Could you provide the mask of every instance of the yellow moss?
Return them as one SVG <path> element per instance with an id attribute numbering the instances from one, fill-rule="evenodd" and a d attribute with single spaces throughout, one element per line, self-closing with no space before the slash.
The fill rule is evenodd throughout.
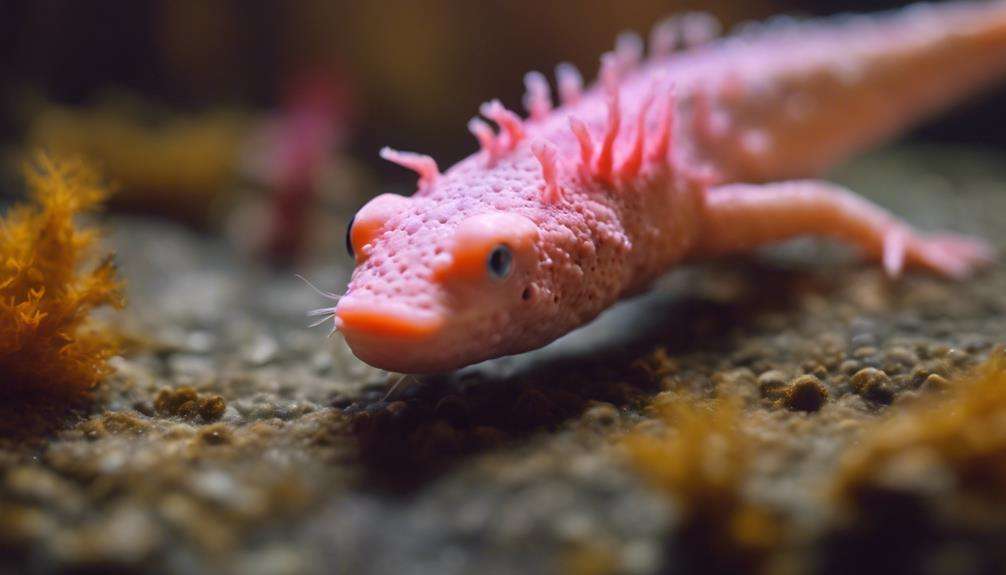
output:
<path id="1" fill-rule="evenodd" d="M 79 162 L 55 162 L 41 155 L 36 166 L 27 170 L 26 177 L 34 204 L 11 207 L 0 225 L 0 393 L 40 390 L 58 392 L 77 392 L 90 388 L 108 373 L 107 359 L 115 352 L 111 336 L 96 329 L 87 318 L 93 308 L 108 304 L 121 308 L 122 298 L 113 263 L 109 257 L 94 262 L 98 230 L 77 227 L 74 216 L 94 209 L 107 196 L 95 173 Z"/>
<path id="2" fill-rule="evenodd" d="M 884 480 L 891 470 L 912 465 L 940 465 L 955 476 L 957 485 L 966 492 L 974 495 L 981 494 L 998 499 L 1006 498 L 1006 350 L 1000 349 L 993 353 L 989 360 L 970 374 L 957 380 L 945 395 L 935 396 L 911 406 L 865 430 L 862 442 L 847 454 L 838 477 L 837 491 L 838 497 L 855 498 L 861 490 Z"/>
<path id="3" fill-rule="evenodd" d="M 687 552 L 696 554 L 695 560 L 709 560 L 728 568 L 755 568 L 778 540 L 779 528 L 776 519 L 763 509 L 745 501 L 742 491 L 756 447 L 742 427 L 742 406 L 737 399 L 720 399 L 704 402 L 687 395 L 659 401 L 652 407 L 654 414 L 667 428 L 657 435 L 651 430 L 634 430 L 622 440 L 634 468 L 648 482 L 671 497 L 684 511 L 683 532 L 679 535 Z"/>
<path id="4" fill-rule="evenodd" d="M 642 476 L 662 490 L 674 494 L 690 507 L 703 508 L 709 504 L 717 506 L 736 498 L 741 480 L 748 463 L 745 437 L 738 428 L 739 407 L 736 403 L 722 400 L 703 402 L 688 398 L 664 401 L 653 406 L 654 414 L 669 426 L 660 436 L 637 431 L 626 436 L 624 442 L 633 463 Z"/>

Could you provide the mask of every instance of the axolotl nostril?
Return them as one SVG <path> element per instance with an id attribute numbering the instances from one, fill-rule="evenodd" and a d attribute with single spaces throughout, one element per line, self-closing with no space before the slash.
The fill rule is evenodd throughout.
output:
<path id="1" fill-rule="evenodd" d="M 538 348 L 588 321 L 622 297 L 640 290 L 677 263 L 740 251 L 802 235 L 826 235 L 855 245 L 895 277 L 908 265 L 960 279 L 993 260 L 992 250 L 980 240 L 951 235 L 922 235 L 882 209 L 836 185 L 810 179 L 857 151 L 886 139 L 995 80 L 1006 72 L 1006 2 L 922 5 L 877 16 L 766 24 L 717 40 L 715 21 L 703 14 L 689 14 L 656 25 L 645 60 L 641 40 L 631 33 L 620 36 L 614 51 L 603 56 L 597 85 L 584 90 L 579 72 L 566 63 L 556 69 L 560 105 L 554 108 L 545 76 L 532 72 L 525 77 L 527 120 L 494 101 L 483 105 L 481 115 L 499 126 L 498 134 L 483 119 L 473 118 L 469 124 L 481 150 L 442 173 L 431 157 L 385 149 L 381 156 L 419 173 L 418 191 L 411 197 L 383 194 L 365 205 L 353 219 L 347 244 L 357 263 L 347 290 L 334 307 L 321 309 L 360 359 L 380 368 L 407 373 L 444 372 L 486 359 Z"/>

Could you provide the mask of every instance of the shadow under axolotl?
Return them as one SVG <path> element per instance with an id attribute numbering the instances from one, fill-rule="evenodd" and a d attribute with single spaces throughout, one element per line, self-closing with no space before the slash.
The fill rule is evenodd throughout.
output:
<path id="1" fill-rule="evenodd" d="M 622 408 L 641 405 L 661 390 L 661 375 L 654 372 L 646 357 L 656 348 L 663 348 L 671 355 L 693 350 L 728 351 L 730 332 L 764 311 L 785 309 L 800 291 L 827 292 L 828 282 L 816 281 L 813 274 L 790 271 L 748 261 L 736 261 L 671 274 L 646 294 L 612 308 L 595 321 L 540 350 L 478 364 L 448 375 L 419 377 L 343 409 L 368 474 L 368 484 L 397 489 L 415 487 L 471 455 L 498 447 L 536 431 L 554 429 L 567 420 L 578 416 L 596 400 Z M 710 289 L 717 279 L 725 290 Z"/>

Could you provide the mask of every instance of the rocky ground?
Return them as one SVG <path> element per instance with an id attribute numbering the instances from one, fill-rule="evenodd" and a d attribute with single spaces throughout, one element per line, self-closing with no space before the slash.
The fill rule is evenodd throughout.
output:
<path id="1" fill-rule="evenodd" d="M 621 305 L 588 327 L 536 353 L 482 364 L 449 376 L 389 385 L 394 378 L 356 361 L 339 338 L 305 328 L 304 311 L 319 306 L 318 298 L 291 274 L 272 274 L 248 265 L 221 243 L 168 224 L 114 217 L 111 240 L 129 286 L 129 307 L 111 320 L 127 337 L 126 353 L 114 360 L 116 371 L 89 399 L 64 406 L 42 398 L 0 404 L 0 572 L 359 573 L 648 573 L 703 570 L 843 571 L 850 567 L 972 573 L 1001 560 L 1006 510 L 1002 499 L 970 497 L 962 486 L 927 473 L 893 472 L 873 498 L 843 496 L 840 464 L 883 420 L 944 389 L 1006 339 L 1006 267 L 958 285 L 916 273 L 895 283 L 836 247 L 801 241 L 750 259 L 726 261 L 672 273 L 653 293 Z M 1006 248 L 1006 168 L 1001 153 L 946 149 L 911 149 L 871 155 L 835 176 L 926 228 L 943 227 L 984 235 Z M 650 407 L 671 400 L 705 405 L 710 398 L 734 400 L 741 410 L 732 416 L 748 442 L 746 462 L 719 506 L 691 500 L 696 490 L 659 487 L 625 445 L 626 437 L 674 433 L 676 422 Z M 333 288 L 348 278 L 348 260 L 341 254 L 306 275 Z"/>

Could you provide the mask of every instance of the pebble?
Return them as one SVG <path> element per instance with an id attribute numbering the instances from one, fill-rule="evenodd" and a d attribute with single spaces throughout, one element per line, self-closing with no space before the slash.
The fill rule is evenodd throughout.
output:
<path id="1" fill-rule="evenodd" d="M 770 370 L 761 374 L 758 378 L 758 387 L 761 397 L 769 399 L 777 399 L 781 397 L 785 394 L 787 386 L 787 378 L 781 371 L 775 370 Z"/>
<path id="2" fill-rule="evenodd" d="M 870 346 L 864 346 L 855 348 L 852 354 L 854 358 L 861 359 L 871 358 L 878 354 L 878 349 L 874 347 Z"/>
<path id="3" fill-rule="evenodd" d="M 222 424 L 215 424 L 203 428 L 199 433 L 199 437 L 201 441 L 209 445 L 223 445 L 231 443 L 232 439 L 232 432 L 229 426 Z"/>
<path id="4" fill-rule="evenodd" d="M 951 364 L 957 367 L 961 367 L 970 362 L 970 355 L 958 348 L 953 348 L 948 351 L 946 355 L 947 359 L 951 362 Z"/>
<path id="5" fill-rule="evenodd" d="M 856 393 L 865 394 L 869 388 L 880 386 L 889 385 L 891 381 L 889 376 L 883 371 L 872 367 L 866 367 L 855 373 L 850 380 L 851 387 Z"/>
<path id="6" fill-rule="evenodd" d="M 870 333 L 865 333 L 853 336 L 850 341 L 851 345 L 854 349 L 859 348 L 873 347 L 877 342 L 876 336 Z"/>
<path id="7" fill-rule="evenodd" d="M 850 384 L 854 392 L 867 399 L 874 402 L 887 405 L 893 401 L 894 397 L 894 392 L 892 388 L 892 381 L 890 377 L 885 371 L 872 367 L 866 367 L 856 372 L 850 379 Z"/>
<path id="8" fill-rule="evenodd" d="M 892 367 L 906 368 L 915 365 L 919 360 L 919 356 L 907 348 L 898 346 L 890 349 L 885 354 L 888 364 L 893 364 Z"/>
<path id="9" fill-rule="evenodd" d="M 948 389 L 950 385 L 950 382 L 942 376 L 934 373 L 927 376 L 922 385 L 922 389 L 929 392 L 933 392 L 942 391 Z"/>
<path id="10" fill-rule="evenodd" d="M 249 365 L 256 366 L 260 366 L 265 365 L 273 361 L 276 357 L 279 349 L 276 340 L 267 335 L 258 335 L 242 353 L 242 357 Z"/>
<path id="11" fill-rule="evenodd" d="M 814 375 L 807 374 L 800 376 L 794 380 L 786 391 L 782 401 L 787 408 L 794 411 L 815 412 L 821 409 L 829 395 L 827 390 L 820 380 Z"/>
<path id="12" fill-rule="evenodd" d="M 862 365 L 861 363 L 853 359 L 849 359 L 842 362 L 839 366 L 839 371 L 847 375 L 851 375 L 861 369 Z"/>

